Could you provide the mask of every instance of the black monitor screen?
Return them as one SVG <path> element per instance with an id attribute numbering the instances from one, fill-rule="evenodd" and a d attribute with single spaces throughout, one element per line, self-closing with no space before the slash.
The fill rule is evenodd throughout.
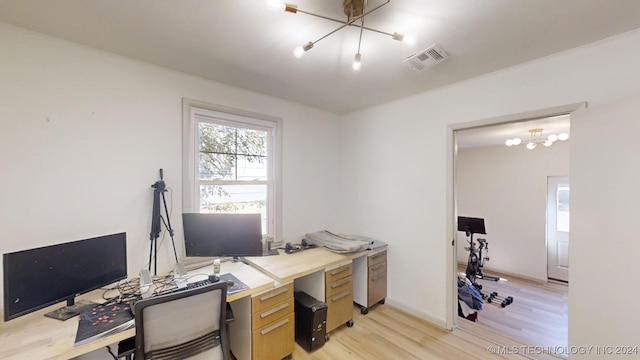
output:
<path id="1" fill-rule="evenodd" d="M 195 213 L 184 213 L 183 221 L 186 256 L 201 257 L 217 257 L 262 256 L 262 243 L 261 214 Z"/>
<path id="2" fill-rule="evenodd" d="M 467 232 L 473 234 L 486 234 L 484 219 L 482 218 L 464 217 L 458 216 L 458 231 Z"/>
<path id="3" fill-rule="evenodd" d="M 127 278 L 126 232 L 110 235 L 9 253 L 3 255 L 4 283 L 4 317 L 7 321 L 65 300 L 71 305 L 75 296 L 94 290 L 121 280 Z"/>

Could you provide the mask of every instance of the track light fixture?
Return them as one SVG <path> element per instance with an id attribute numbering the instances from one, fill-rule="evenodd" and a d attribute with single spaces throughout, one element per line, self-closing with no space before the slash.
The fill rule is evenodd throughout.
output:
<path id="1" fill-rule="evenodd" d="M 404 43 L 408 45 L 414 45 L 416 41 L 415 38 L 396 32 L 390 33 L 364 26 L 364 22 L 365 16 L 379 9 L 391 1 L 387 0 L 381 4 L 369 10 L 366 8 L 367 4 L 367 0 L 343 0 L 343 11 L 347 17 L 346 21 L 341 20 L 299 9 L 295 4 L 286 3 L 282 0 L 266 0 L 267 5 L 277 8 L 282 9 L 286 12 L 294 14 L 301 13 L 339 23 L 342 25 L 314 41 L 310 41 L 304 45 L 294 48 L 294 55 L 297 59 L 301 57 L 317 43 L 332 34 L 348 26 L 356 26 L 360 28 L 360 33 L 358 45 L 358 49 L 355 55 L 352 67 L 357 72 L 361 67 L 361 54 L 360 49 L 363 30 L 366 30 L 389 36 L 393 39 Z M 359 24 L 355 23 L 359 21 Z"/>

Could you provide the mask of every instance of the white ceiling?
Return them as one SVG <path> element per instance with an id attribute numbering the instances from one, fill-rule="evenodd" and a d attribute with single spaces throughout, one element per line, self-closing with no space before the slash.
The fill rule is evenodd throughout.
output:
<path id="1" fill-rule="evenodd" d="M 390 33 L 397 32 L 414 35 L 418 41 L 412 48 L 381 34 L 365 30 L 362 39 L 362 70 L 356 73 L 350 67 L 358 45 L 359 28 L 349 26 L 320 41 L 301 59 L 293 58 L 292 51 L 295 47 L 320 38 L 341 24 L 299 13 L 293 14 L 271 8 L 261 0 L 0 0 L 0 21 L 172 69 L 342 114 L 423 92 L 640 28 L 640 0 L 394 0 L 364 18 L 366 26 Z M 407 57 L 434 44 L 438 44 L 451 56 L 448 60 L 422 72 L 415 72 L 402 62 Z M 339 19 L 347 19 L 342 10 L 343 0 L 289 0 L 300 9 Z M 368 9 L 381 4 L 385 0 L 368 0 Z"/>

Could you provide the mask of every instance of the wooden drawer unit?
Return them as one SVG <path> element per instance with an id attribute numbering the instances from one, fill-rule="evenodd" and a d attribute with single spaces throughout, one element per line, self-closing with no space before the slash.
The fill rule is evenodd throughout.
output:
<path id="1" fill-rule="evenodd" d="M 353 325 L 353 287 L 352 264 L 350 263 L 325 272 L 325 302 L 327 305 L 327 333 L 333 330 L 346 323 L 349 327 Z"/>
<path id="2" fill-rule="evenodd" d="M 294 297 L 293 283 L 291 283 L 251 298 L 252 318 L 251 328 L 252 330 L 252 359 L 257 360 L 278 360 L 286 357 L 293 353 L 295 332 Z"/>
<path id="3" fill-rule="evenodd" d="M 353 272 L 354 282 L 354 302 L 360 305 L 362 314 L 367 314 L 370 307 L 377 303 L 384 304 L 387 293 L 387 250 L 381 250 L 362 258 L 354 259 L 354 268 Z"/>
<path id="4" fill-rule="evenodd" d="M 293 353 L 294 346 L 295 314 L 292 312 L 283 318 L 267 326 L 252 332 L 252 358 L 256 360 L 283 359 Z"/>

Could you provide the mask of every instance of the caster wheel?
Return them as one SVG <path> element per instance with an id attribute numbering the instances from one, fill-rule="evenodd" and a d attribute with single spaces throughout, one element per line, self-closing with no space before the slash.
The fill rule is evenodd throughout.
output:
<path id="1" fill-rule="evenodd" d="M 326 333 L 328 334 L 325 334 L 325 342 L 329 341 L 330 339 L 330 334 Z"/>
<path id="2" fill-rule="evenodd" d="M 354 323 L 353 320 L 350 320 L 346 323 L 347 327 L 353 327 Z"/>
<path id="3" fill-rule="evenodd" d="M 385 304 L 385 300 L 387 299 L 383 299 L 378 302 L 380 304 Z"/>
<path id="4" fill-rule="evenodd" d="M 368 314 L 369 310 L 367 307 L 362 307 L 360 312 L 361 312 L 362 315 L 364 315 Z"/>

